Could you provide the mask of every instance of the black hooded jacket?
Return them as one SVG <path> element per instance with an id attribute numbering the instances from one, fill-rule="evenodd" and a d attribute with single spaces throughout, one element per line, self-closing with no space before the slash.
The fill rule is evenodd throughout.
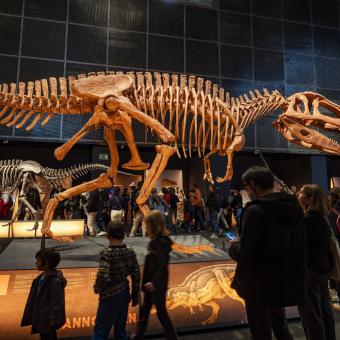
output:
<path id="1" fill-rule="evenodd" d="M 148 253 L 145 259 L 144 272 L 143 270 L 142 286 L 148 282 L 152 282 L 158 292 L 165 293 L 167 289 L 168 285 L 168 273 L 169 253 L 171 252 L 172 240 L 167 236 L 159 236 L 149 242 L 148 248 Z"/>
<path id="2" fill-rule="evenodd" d="M 50 270 L 49 272 L 41 274 L 33 280 L 31 288 L 25 308 L 21 324 L 21 326 L 25 326 L 32 325 L 31 334 L 39 333 L 46 333 L 60 328 L 64 325 L 66 320 L 65 309 L 65 302 L 64 289 L 67 283 L 61 271 L 55 270 Z M 44 278 L 40 283 L 40 281 L 44 274 Z M 50 324 L 53 320 L 53 325 Z"/>
<path id="3" fill-rule="evenodd" d="M 235 243 L 230 247 L 229 254 L 238 263 L 234 280 L 232 285 L 243 298 L 270 306 L 286 306 L 302 304 L 305 296 L 306 270 L 306 238 L 303 220 L 303 212 L 295 196 L 279 192 L 281 193 L 271 193 L 262 198 L 249 203 L 244 210 L 241 220 L 240 242 Z"/>

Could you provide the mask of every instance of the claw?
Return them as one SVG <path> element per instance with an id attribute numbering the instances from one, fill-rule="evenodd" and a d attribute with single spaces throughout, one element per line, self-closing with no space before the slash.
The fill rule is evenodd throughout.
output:
<path id="1" fill-rule="evenodd" d="M 223 177 L 217 177 L 216 180 L 218 183 L 222 183 L 228 181 L 230 181 L 232 179 L 233 175 L 233 168 L 228 166 L 227 169 L 226 175 L 222 178 Z"/>
<path id="2" fill-rule="evenodd" d="M 214 180 L 213 180 L 211 172 L 207 171 L 204 173 L 203 179 L 208 181 L 209 183 L 214 184 Z"/>
<path id="3" fill-rule="evenodd" d="M 43 231 L 43 235 L 45 235 L 45 237 L 48 237 L 54 240 L 61 242 L 72 242 L 76 239 L 80 237 L 78 236 L 56 236 L 49 230 L 44 232 Z"/>
<path id="4" fill-rule="evenodd" d="M 224 178 L 220 177 L 217 177 L 216 180 L 218 183 L 223 183 L 231 180 L 232 179 L 232 175 L 230 176 L 225 176 Z"/>
<path id="5" fill-rule="evenodd" d="M 201 323 L 203 324 L 201 325 L 208 325 L 214 322 L 214 320 L 212 320 L 209 318 Z"/>
<path id="6" fill-rule="evenodd" d="M 28 231 L 34 231 L 38 229 L 39 225 L 38 221 L 36 219 L 34 225 L 32 229 L 25 229 Z"/>
<path id="7" fill-rule="evenodd" d="M 122 168 L 133 170 L 145 170 L 149 168 L 150 166 L 150 164 L 148 163 L 132 161 L 130 161 L 122 165 Z"/>

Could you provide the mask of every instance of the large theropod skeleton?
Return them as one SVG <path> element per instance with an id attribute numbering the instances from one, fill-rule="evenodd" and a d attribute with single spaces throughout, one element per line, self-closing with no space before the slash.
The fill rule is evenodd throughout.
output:
<path id="1" fill-rule="evenodd" d="M 0 115 L 0 123 L 21 128 L 32 118 L 25 130 L 31 130 L 41 119 L 44 126 L 55 114 L 78 114 L 91 113 L 91 117 L 71 139 L 55 150 L 55 157 L 61 161 L 76 143 L 91 130 L 104 126 L 105 137 L 111 154 L 111 165 L 106 173 L 91 181 L 69 189 L 51 199 L 46 210 L 42 232 L 48 236 L 53 236 L 49 229 L 53 214 L 58 202 L 86 191 L 111 187 L 117 176 L 119 158 L 115 138 L 115 130 L 119 130 L 124 136 L 131 153 L 131 160 L 122 166 L 123 168 L 144 170 L 150 166 L 141 160 L 134 138 L 132 127 L 132 119 L 140 122 L 159 138 L 159 142 L 156 146 L 156 156 L 137 200 L 138 205 L 145 214 L 148 210 L 145 203 L 157 179 L 165 167 L 169 158 L 175 153 L 187 157 L 191 157 L 193 146 L 204 160 L 205 172 L 204 177 L 212 183 L 209 158 L 216 153 L 227 158 L 228 162 L 225 175 L 217 178 L 218 183 L 230 180 L 233 174 L 233 153 L 242 150 L 245 143 L 244 129 L 265 115 L 272 114 L 274 110 L 281 109 L 283 112 L 274 123 L 279 132 L 289 141 L 305 147 L 312 148 L 335 154 L 340 154 L 340 145 L 313 128 L 322 128 L 332 131 L 338 132 L 340 128 L 340 107 L 319 94 L 309 92 L 298 93 L 285 99 L 277 90 L 270 93 L 266 90 L 261 93 L 257 91 L 232 99 L 222 88 L 194 76 L 144 73 L 98 72 L 74 77 L 45 80 L 18 84 L 18 92 L 16 84 L 3 84 L 0 95 L 0 104 L 2 108 Z M 321 114 L 319 110 L 320 105 L 335 113 L 336 118 Z"/>

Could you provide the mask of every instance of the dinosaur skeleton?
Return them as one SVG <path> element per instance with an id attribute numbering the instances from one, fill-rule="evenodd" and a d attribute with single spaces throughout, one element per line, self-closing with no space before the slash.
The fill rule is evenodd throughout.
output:
<path id="1" fill-rule="evenodd" d="M 41 166 L 38 162 L 30 160 L 26 161 L 20 160 L 4 160 L 0 162 L 0 192 L 11 194 L 17 193 L 18 197 L 18 205 L 17 212 L 13 214 L 12 218 L 7 225 L 11 226 L 18 217 L 20 213 L 22 206 L 26 205 L 29 210 L 34 217 L 34 229 L 38 228 L 38 211 L 31 205 L 27 199 L 28 188 L 33 187 L 38 190 L 39 193 L 43 193 L 45 197 L 49 197 L 50 192 L 54 189 L 61 190 L 71 187 L 70 180 L 78 178 L 96 170 L 107 171 L 108 167 L 99 163 L 87 164 L 83 164 L 64 169 L 54 169 Z"/>
<path id="2" fill-rule="evenodd" d="M 191 314 L 195 313 L 194 308 L 197 307 L 202 311 L 204 305 L 211 307 L 211 313 L 207 320 L 203 321 L 201 325 L 208 325 L 215 322 L 218 317 L 220 307 L 216 301 L 217 300 L 225 299 L 227 297 L 239 302 L 244 306 L 244 300 L 238 296 L 235 290 L 231 288 L 231 283 L 235 273 L 235 264 L 222 263 L 222 264 L 207 266 L 199 269 L 189 274 L 181 284 L 168 287 L 167 296 L 166 300 L 168 309 L 174 309 L 180 307 L 188 308 Z"/>
<path id="3" fill-rule="evenodd" d="M 285 98 L 277 90 L 270 93 L 264 88 L 263 94 L 257 90 L 236 98 L 232 97 L 222 89 L 208 81 L 193 76 L 177 75 L 144 72 L 115 72 L 93 72 L 86 75 L 82 74 L 77 77 L 54 78 L 19 83 L 18 90 L 16 84 L 3 84 L 0 90 L 0 124 L 21 128 L 27 123 L 26 130 L 31 130 L 40 120 L 43 127 L 55 114 L 91 114 L 90 118 L 72 138 L 55 150 L 55 157 L 61 161 L 79 140 L 92 130 L 104 125 L 104 132 L 111 156 L 111 164 L 106 174 L 101 174 L 97 179 L 69 189 L 50 200 L 45 215 L 42 231 L 43 235 L 53 236 L 49 229 L 53 214 L 58 202 L 86 191 L 111 187 L 117 176 L 119 157 L 115 139 L 115 131 L 119 130 L 124 136 L 131 153 L 131 160 L 122 168 L 143 170 L 149 168 L 149 164 L 142 162 L 134 138 L 132 127 L 132 118 L 145 125 L 149 132 L 157 135 L 159 143 L 156 147 L 156 156 L 136 202 L 144 213 L 148 212 L 146 202 L 155 183 L 166 166 L 169 158 L 175 153 L 180 157 L 191 157 L 193 148 L 197 149 L 199 157 L 203 157 L 205 170 L 204 178 L 213 183 L 210 167 L 210 157 L 217 153 L 222 156 L 227 156 L 228 162 L 225 175 L 217 178 L 218 183 L 231 180 L 233 173 L 233 153 L 243 149 L 245 142 L 244 129 L 262 117 L 269 115 L 278 109 L 284 110 L 274 123 L 275 128 L 290 142 L 309 148 L 314 148 L 334 154 L 340 154 L 340 147 L 337 142 L 314 129 L 322 128 L 330 131 L 339 132 L 340 126 L 340 106 L 315 93 L 307 92 L 301 93 Z M 318 106 L 322 106 L 336 114 L 336 118 L 321 114 Z"/>

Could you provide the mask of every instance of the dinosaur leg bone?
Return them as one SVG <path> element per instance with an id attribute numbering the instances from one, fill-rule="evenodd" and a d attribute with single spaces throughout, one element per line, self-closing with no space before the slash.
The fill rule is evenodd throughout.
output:
<path id="1" fill-rule="evenodd" d="M 226 268 L 224 268 L 214 269 L 214 273 L 217 279 L 218 283 L 227 296 L 232 299 L 239 302 L 244 306 L 245 306 L 245 302 L 237 293 L 232 287 L 231 289 L 232 276 L 236 272 L 230 273 L 229 271 L 228 273 Z"/>
<path id="2" fill-rule="evenodd" d="M 39 225 L 38 222 L 38 213 L 36 209 L 30 204 L 26 198 L 26 196 L 22 196 L 24 197 L 19 197 L 19 201 L 21 201 L 29 210 L 32 215 L 33 215 L 34 219 L 34 225 L 32 229 L 28 229 L 28 231 L 38 230 L 37 229 Z"/>
<path id="3" fill-rule="evenodd" d="M 217 317 L 218 317 L 218 313 L 220 309 L 219 305 L 214 301 L 212 300 L 209 301 L 204 304 L 207 305 L 211 307 L 212 311 L 211 315 L 208 318 L 208 319 L 203 322 L 202 325 L 208 325 L 216 321 Z"/>
<path id="4" fill-rule="evenodd" d="M 149 210 L 145 204 L 150 195 L 151 191 L 155 184 L 157 180 L 166 166 L 169 158 L 175 153 L 175 148 L 165 145 L 157 145 L 156 147 L 157 155 L 154 161 L 146 179 L 141 189 L 140 194 L 136 201 L 136 202 L 145 216 Z"/>
<path id="5" fill-rule="evenodd" d="M 109 188 L 113 186 L 112 178 L 109 177 L 108 174 L 102 174 L 94 180 L 87 182 L 77 186 L 71 188 L 63 192 L 56 194 L 49 202 L 46 208 L 42 229 L 42 235 L 51 237 L 54 239 L 69 241 L 72 239 L 70 238 L 56 238 L 50 230 L 50 227 L 52 220 L 54 212 L 59 202 L 69 198 L 75 196 L 79 195 L 85 192 L 90 192 L 100 188 Z"/>
<path id="6" fill-rule="evenodd" d="M 234 151 L 232 148 L 228 148 L 227 151 L 227 159 L 228 165 L 227 163 L 226 173 L 224 177 L 223 178 L 219 177 L 215 178 L 218 183 L 222 183 L 231 180 L 233 176 L 233 155 Z"/>
<path id="7" fill-rule="evenodd" d="M 105 139 L 109 148 L 110 152 L 111 163 L 110 167 L 108 171 L 109 176 L 112 177 L 114 182 L 116 183 L 117 181 L 117 175 L 119 163 L 119 155 L 117 147 L 115 140 L 115 130 L 111 127 L 109 128 L 105 127 L 104 130 Z"/>
<path id="8" fill-rule="evenodd" d="M 94 114 L 91 117 L 83 127 L 68 141 L 61 146 L 56 149 L 54 154 L 57 159 L 60 160 L 64 159 L 73 146 L 75 144 L 91 130 L 99 126 L 100 125 L 105 125 L 106 122 L 107 124 L 107 115 L 104 111 L 102 107 L 96 105 Z"/>
<path id="9" fill-rule="evenodd" d="M 223 178 L 219 177 L 217 177 L 216 182 L 221 183 L 232 180 L 233 174 L 233 153 L 236 151 L 241 151 L 245 143 L 245 137 L 242 131 L 238 134 L 234 135 L 234 139 L 232 143 L 228 148 L 227 151 L 226 150 L 228 162 L 225 176 Z"/>
<path id="10" fill-rule="evenodd" d="M 133 170 L 144 170 L 149 168 L 151 164 L 147 163 L 144 163 L 141 159 L 135 142 L 134 137 L 131 121 L 131 117 L 128 116 L 125 112 L 119 111 L 120 117 L 122 121 L 122 127 L 120 130 L 123 134 L 126 140 L 126 141 L 131 153 L 131 160 L 128 162 L 122 165 L 122 168 Z"/>
<path id="11" fill-rule="evenodd" d="M 205 156 L 204 156 L 203 160 L 204 164 L 204 180 L 206 180 L 210 183 L 213 184 L 214 182 L 212 176 L 210 164 L 210 157 L 217 152 L 217 148 L 216 148 L 212 150 Z"/>

